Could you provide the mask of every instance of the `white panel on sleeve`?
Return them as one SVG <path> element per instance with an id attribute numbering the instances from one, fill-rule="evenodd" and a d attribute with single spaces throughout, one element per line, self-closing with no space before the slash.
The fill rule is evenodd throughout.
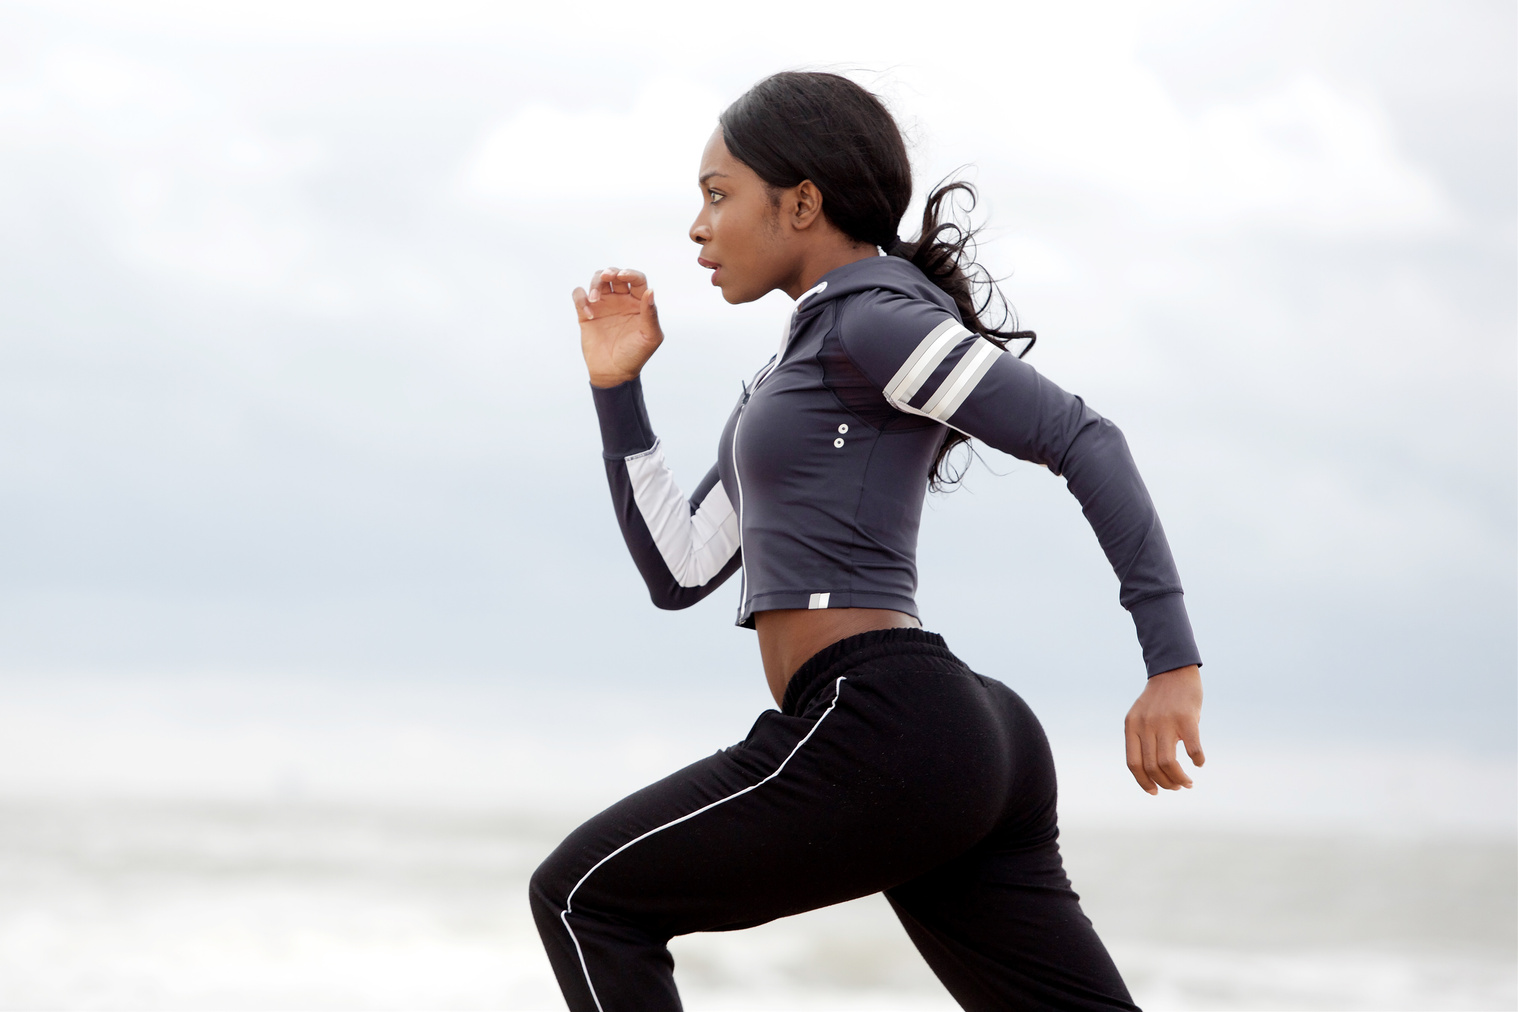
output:
<path id="1" fill-rule="evenodd" d="M 739 548 L 739 529 L 737 515 L 720 481 L 713 486 L 693 515 L 687 500 L 676 484 L 663 456 L 661 448 L 657 442 L 652 449 L 625 459 L 636 505 L 676 583 L 683 587 L 701 587 L 718 574 Z"/>

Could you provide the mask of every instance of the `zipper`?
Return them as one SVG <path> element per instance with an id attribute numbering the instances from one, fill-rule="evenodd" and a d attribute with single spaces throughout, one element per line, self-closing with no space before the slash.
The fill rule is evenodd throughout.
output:
<path id="1" fill-rule="evenodd" d="M 761 382 L 777 368 L 784 351 L 783 347 L 755 377 L 751 383 L 745 384 L 734 425 L 732 440 L 730 449 L 738 498 L 739 546 L 740 553 L 744 553 L 744 528 L 745 518 L 741 472 L 738 456 L 738 439 L 744 410 L 753 393 Z M 741 623 L 748 605 L 747 568 L 748 556 L 743 554 L 744 561 L 740 568 L 740 599 L 737 618 Z"/>

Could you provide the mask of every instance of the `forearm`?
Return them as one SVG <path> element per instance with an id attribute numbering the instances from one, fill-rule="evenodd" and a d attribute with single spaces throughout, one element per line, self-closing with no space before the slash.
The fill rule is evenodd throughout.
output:
<path id="1" fill-rule="evenodd" d="M 1121 432 L 1112 424 L 1081 404 L 1084 419 L 1060 462 L 1069 489 L 1078 501 L 1120 583 L 1119 601 L 1132 615 L 1149 676 L 1201 662 L 1186 609 L 1179 574 L 1159 516 Z"/>
<path id="2" fill-rule="evenodd" d="M 637 379 L 613 387 L 592 389 L 602 435 L 604 461 L 614 508 L 625 542 L 656 606 L 666 609 L 684 608 L 698 602 L 723 582 L 739 566 L 737 518 L 713 467 L 689 500 L 676 485 L 649 422 Z"/>
<path id="3" fill-rule="evenodd" d="M 1066 480 L 1118 578 L 1120 603 L 1133 617 L 1150 676 L 1200 661 L 1182 597 L 1181 581 L 1156 510 L 1120 430 L 1086 404 L 1011 356 L 1003 355 L 951 422 L 967 433 L 1019 458 L 1042 464 Z"/>

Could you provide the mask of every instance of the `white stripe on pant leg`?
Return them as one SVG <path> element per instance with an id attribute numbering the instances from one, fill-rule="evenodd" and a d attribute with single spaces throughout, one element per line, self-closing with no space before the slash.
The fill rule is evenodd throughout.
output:
<path id="1" fill-rule="evenodd" d="M 840 676 L 835 682 L 835 696 L 826 710 L 807 733 L 772 773 L 756 783 L 727 797 L 719 799 L 683 816 L 650 830 L 620 846 L 592 866 L 570 891 L 566 898 L 566 905 L 561 914 L 561 919 L 575 946 L 586 982 L 598 1012 L 605 1012 L 595 989 L 579 942 L 568 922 L 567 918 L 572 909 L 572 897 L 590 876 L 607 861 L 637 843 L 663 830 L 679 824 L 711 809 L 752 791 L 779 775 L 791 759 L 812 736 L 836 706 L 845 676 Z"/>

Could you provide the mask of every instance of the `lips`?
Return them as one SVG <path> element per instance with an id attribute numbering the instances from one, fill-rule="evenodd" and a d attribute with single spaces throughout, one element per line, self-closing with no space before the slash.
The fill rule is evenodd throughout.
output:
<path id="1" fill-rule="evenodd" d="M 711 281 L 713 285 L 718 284 L 718 277 L 720 273 L 720 264 L 698 257 L 698 264 L 702 267 L 713 271 Z"/>

